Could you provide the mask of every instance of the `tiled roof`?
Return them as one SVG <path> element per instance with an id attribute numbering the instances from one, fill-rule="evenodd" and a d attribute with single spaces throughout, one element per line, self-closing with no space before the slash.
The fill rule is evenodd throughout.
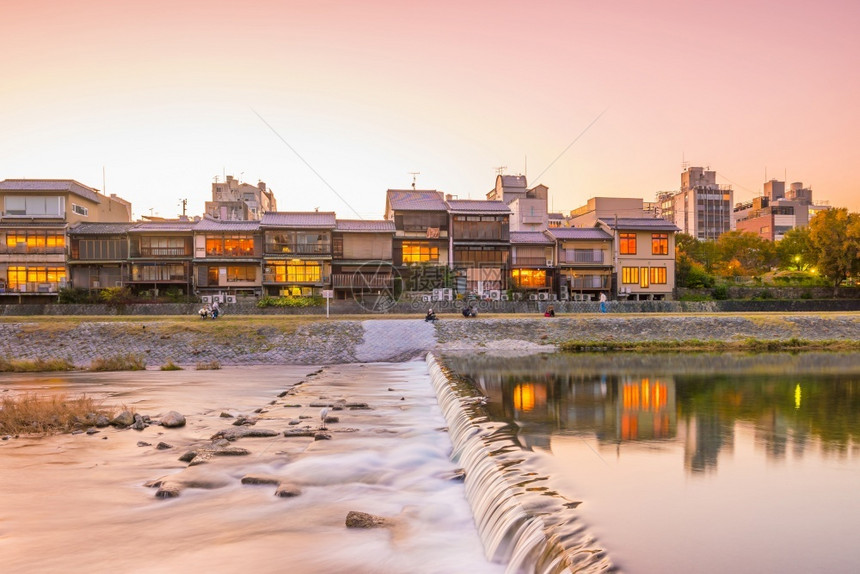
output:
<path id="1" fill-rule="evenodd" d="M 601 229 L 596 227 L 563 227 L 559 228 L 553 228 L 549 229 L 549 233 L 557 239 L 564 240 L 611 240 L 612 236 Z"/>
<path id="2" fill-rule="evenodd" d="M 563 213 L 557 212 L 551 212 L 547 214 L 550 219 L 552 219 L 563 220 L 565 217 Z"/>
<path id="3" fill-rule="evenodd" d="M 385 220 L 358 220 L 338 219 L 336 223 L 336 231 L 347 232 L 386 232 L 395 233 L 395 225 L 393 221 Z"/>
<path id="4" fill-rule="evenodd" d="M 138 222 L 132 225 L 128 231 L 129 233 L 148 232 L 192 232 L 197 222 L 189 221 L 146 221 L 144 222 Z"/>
<path id="5" fill-rule="evenodd" d="M 57 219 L 53 221 L 33 221 L 28 218 L 26 219 L 14 219 L 10 218 L 0 223 L 0 228 L 5 229 L 24 229 L 35 228 L 58 229 L 64 229 L 66 226 L 66 222 L 62 220 Z"/>
<path id="6" fill-rule="evenodd" d="M 525 188 L 527 183 L 526 182 L 526 177 L 522 175 L 501 175 L 502 185 L 504 187 L 518 187 Z"/>
<path id="7" fill-rule="evenodd" d="M 336 225 L 336 216 L 334 212 L 315 212 L 269 212 L 264 214 L 260 223 L 260 227 L 287 227 L 320 228 L 329 228 L 334 229 Z"/>
<path id="8" fill-rule="evenodd" d="M 510 240 L 511 244 L 553 244 L 554 240 L 541 231 L 510 231 Z"/>
<path id="9" fill-rule="evenodd" d="M 82 223 L 68 229 L 68 235 L 123 235 L 135 224 L 129 222 L 125 223 Z"/>
<path id="10" fill-rule="evenodd" d="M 225 233 L 243 231 L 241 232 L 256 231 L 260 230 L 260 221 L 236 220 L 222 220 L 212 219 L 207 217 L 197 222 L 193 229 L 196 231 L 202 231 L 225 232 Z"/>
<path id="11" fill-rule="evenodd" d="M 97 190 L 84 185 L 74 180 L 42 180 L 20 179 L 7 179 L 0 182 L 0 190 L 5 191 L 63 191 L 72 193 L 96 203 L 101 203 Z"/>
<path id="12" fill-rule="evenodd" d="M 506 203 L 502 201 L 490 200 L 448 200 L 446 202 L 451 212 L 456 213 L 510 213 L 510 209 Z"/>
<path id="13" fill-rule="evenodd" d="M 447 208 L 440 192 L 433 190 L 394 190 L 388 189 L 387 194 L 388 203 L 392 210 L 419 211 L 447 211 Z"/>
<path id="14" fill-rule="evenodd" d="M 681 230 L 673 223 L 661 218 L 608 218 L 598 220 L 612 229 L 647 230 L 674 231 L 677 232 Z"/>

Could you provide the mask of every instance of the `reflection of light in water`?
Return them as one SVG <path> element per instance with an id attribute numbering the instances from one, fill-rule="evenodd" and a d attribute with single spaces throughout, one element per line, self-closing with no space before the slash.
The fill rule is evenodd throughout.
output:
<path id="1" fill-rule="evenodd" d="M 530 411 L 534 409 L 535 403 L 535 389 L 534 384 L 527 383 L 525 384 L 519 384 L 514 388 L 513 395 L 514 408 L 519 411 Z"/>
<path id="2" fill-rule="evenodd" d="M 799 409 L 801 405 L 801 388 L 800 384 L 797 384 L 794 395 L 795 401 L 795 409 Z"/>
<path id="3" fill-rule="evenodd" d="M 635 383 L 624 383 L 622 389 L 622 401 L 624 409 L 630 410 L 653 411 L 658 411 L 666 406 L 668 395 L 666 384 L 659 381 L 651 382 L 649 378 L 644 378 L 640 381 Z"/>

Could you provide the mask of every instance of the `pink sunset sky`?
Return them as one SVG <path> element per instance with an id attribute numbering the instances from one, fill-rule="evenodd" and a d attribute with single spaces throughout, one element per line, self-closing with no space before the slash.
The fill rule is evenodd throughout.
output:
<path id="1" fill-rule="evenodd" d="M 760 195 L 766 177 L 811 185 L 815 199 L 860 211 L 860 5 L 855 0 L 682 2 L 673 0 L 565 1 L 253 1 L 4 0 L 0 6 L 0 178 L 70 178 L 131 200 L 135 215 L 176 216 L 187 198 L 189 215 L 201 214 L 215 176 L 231 175 L 253 184 L 263 179 L 276 194 L 279 210 L 332 210 L 342 218 L 382 218 L 387 188 L 408 188 L 416 171 L 418 188 L 437 189 L 464 198 L 482 198 L 493 185 L 497 166 L 548 186 L 554 211 L 569 211 L 595 196 L 630 196 L 653 200 L 657 191 L 679 189 L 682 160 L 716 170 L 718 182 L 734 186 L 736 203 Z"/>

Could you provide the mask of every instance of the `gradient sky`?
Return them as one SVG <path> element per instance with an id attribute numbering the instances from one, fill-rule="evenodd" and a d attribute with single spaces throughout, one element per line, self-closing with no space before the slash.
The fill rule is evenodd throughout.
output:
<path id="1" fill-rule="evenodd" d="M 765 177 L 805 182 L 819 199 L 860 212 L 860 173 L 854 171 L 860 157 L 860 5 L 854 0 L 786 1 L 487 1 L 269 0 L 241 1 L 0 0 L 0 178 L 70 178 L 132 201 L 135 215 L 176 216 L 185 197 L 190 215 L 201 213 L 214 177 L 234 176 L 252 184 L 263 179 L 275 193 L 280 210 L 333 210 L 342 218 L 381 218 L 387 188 L 409 188 L 415 171 L 419 188 L 442 190 L 462 198 L 481 198 L 493 187 L 497 166 L 549 187 L 553 210 L 567 212 L 595 196 L 634 196 L 652 200 L 657 191 L 679 189 L 682 160 L 718 171 L 718 182 L 734 185 L 736 202 L 760 195 Z"/>

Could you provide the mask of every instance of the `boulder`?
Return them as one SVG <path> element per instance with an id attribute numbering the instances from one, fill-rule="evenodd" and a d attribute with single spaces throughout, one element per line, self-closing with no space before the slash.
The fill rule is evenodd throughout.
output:
<path id="1" fill-rule="evenodd" d="M 349 511 L 346 518 L 346 526 L 349 528 L 374 528 L 390 526 L 390 522 L 385 518 L 358 511 Z"/>
<path id="2" fill-rule="evenodd" d="M 110 420 L 105 414 L 100 414 L 95 417 L 94 423 L 96 427 L 101 428 L 106 427 L 110 425 Z"/>
<path id="3" fill-rule="evenodd" d="M 244 427 L 229 428 L 218 432 L 211 437 L 212 440 L 222 438 L 230 441 L 234 441 L 240 438 L 253 437 L 251 438 L 269 437 L 278 436 L 280 432 L 270 429 L 254 428 Z"/>
<path id="4" fill-rule="evenodd" d="M 295 485 L 286 483 L 280 483 L 275 491 L 275 495 L 279 497 L 295 497 L 300 495 L 301 491 L 299 487 Z"/>
<path id="5" fill-rule="evenodd" d="M 115 417 L 109 421 L 109 425 L 110 424 L 117 427 L 128 427 L 134 423 L 134 416 L 131 412 L 126 410 L 127 411 L 123 411 Z"/>
<path id="6" fill-rule="evenodd" d="M 276 485 L 280 484 L 280 478 L 270 475 L 260 475 L 250 474 L 242 477 L 241 482 L 242 484 L 255 485 Z"/>
<path id="7" fill-rule="evenodd" d="M 186 422 L 186 418 L 181 414 L 175 411 L 169 411 L 161 417 L 161 426 L 168 428 L 173 428 L 185 426 Z"/>

